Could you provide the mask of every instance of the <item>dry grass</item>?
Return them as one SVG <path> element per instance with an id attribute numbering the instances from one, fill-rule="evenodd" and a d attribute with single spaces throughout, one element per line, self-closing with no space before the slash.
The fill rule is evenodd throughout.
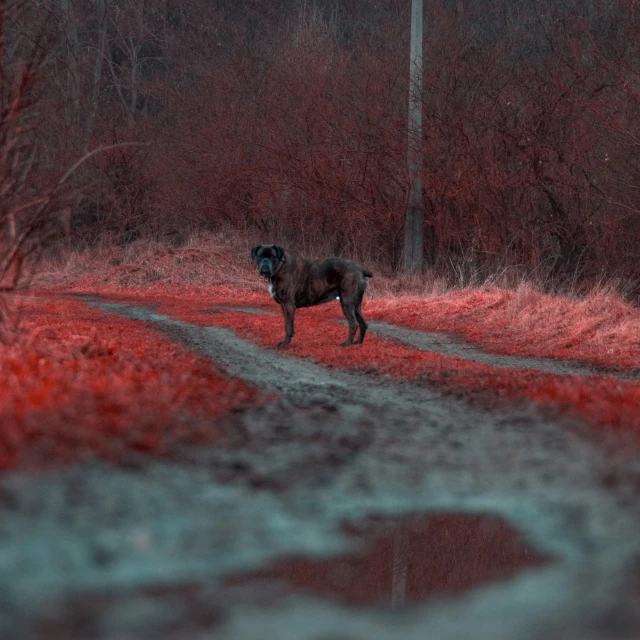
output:
<path id="1" fill-rule="evenodd" d="M 250 263 L 248 242 L 226 234 L 199 233 L 191 235 L 183 245 L 176 247 L 151 240 L 139 240 L 124 246 L 112 244 L 101 245 L 80 251 L 65 251 L 57 256 L 43 260 L 38 266 L 37 274 L 32 281 L 34 286 L 70 290 L 163 290 L 205 286 L 215 284 L 227 285 L 249 290 L 260 285 Z"/>
<path id="2" fill-rule="evenodd" d="M 612 367 L 627 368 L 640 367 L 640 312 L 610 289 L 600 288 L 583 297 L 546 295 L 526 283 L 510 289 L 493 286 L 451 288 L 441 279 L 430 277 L 385 278 L 375 271 L 364 307 L 366 317 L 424 330 L 452 332 L 483 346 L 487 351 L 506 354 L 573 358 Z M 242 336 L 273 345 L 283 336 L 282 317 L 249 259 L 250 241 L 231 236 L 199 235 L 178 248 L 140 241 L 122 248 L 105 248 L 68 255 L 40 272 L 37 284 L 107 294 L 158 306 L 166 313 L 200 324 L 213 322 L 232 327 Z M 345 328 L 335 323 L 341 316 L 338 304 L 301 311 L 297 318 L 297 337 L 289 351 L 296 356 L 312 358 L 328 366 L 353 366 L 410 379 L 427 380 L 462 394 L 488 398 L 503 397 L 527 399 L 577 414 L 594 424 L 615 426 L 640 432 L 640 387 L 637 382 L 615 380 L 609 376 L 563 377 L 531 371 L 506 370 L 402 347 L 371 334 L 364 345 L 347 350 L 335 346 L 345 338 Z M 229 312 L 207 317 L 198 312 L 210 304 L 263 306 L 277 312 L 273 317 L 251 316 Z"/>
<path id="3" fill-rule="evenodd" d="M 185 243 L 177 247 L 144 238 L 124 246 L 107 242 L 94 247 L 81 250 L 64 250 L 42 261 L 32 282 L 34 286 L 67 290 L 154 291 L 161 292 L 180 291 L 187 287 L 228 286 L 247 291 L 264 291 L 264 283 L 257 275 L 250 259 L 250 248 L 262 240 L 248 236 L 241 238 L 237 233 L 227 232 L 212 233 L 200 232 L 191 234 Z M 393 276 L 389 270 L 367 262 L 366 266 L 374 271 L 375 279 L 370 281 L 368 295 L 374 297 L 404 294 L 427 295 L 444 292 L 452 288 L 447 279 L 429 272 L 423 276 L 408 275 Z"/>
<path id="4" fill-rule="evenodd" d="M 216 419 L 240 404 L 260 403 L 266 398 L 239 380 L 231 380 L 214 368 L 209 360 L 194 355 L 144 323 L 103 313 L 76 300 L 27 298 L 21 296 L 17 303 L 22 313 L 21 332 L 10 345 L 3 348 L 0 360 L 0 469 L 19 467 L 44 467 L 98 457 L 118 461 L 131 450 L 164 454 L 180 443 L 212 442 L 225 437 Z"/>
<path id="5" fill-rule="evenodd" d="M 606 366 L 626 368 L 640 367 L 640 310 L 625 302 L 618 294 L 606 289 L 596 289 L 584 297 L 554 296 L 541 293 L 528 285 L 520 285 L 515 291 L 490 287 L 454 290 L 428 296 L 398 296 L 374 299 L 367 304 L 368 317 L 423 330 L 452 332 L 468 341 L 478 343 L 490 352 L 512 355 L 524 355 L 579 359 Z"/>
<path id="6" fill-rule="evenodd" d="M 612 287 L 598 287 L 586 295 L 547 295 L 531 284 L 513 281 L 514 287 L 498 286 L 494 283 L 512 281 L 510 273 L 495 274 L 492 284 L 469 287 L 451 286 L 450 281 L 435 275 L 387 277 L 376 266 L 366 264 L 375 271 L 369 285 L 366 304 L 368 317 L 419 329 L 452 332 L 495 353 L 573 358 L 614 367 L 640 367 L 640 311 L 623 300 Z M 43 263 L 34 284 L 57 289 L 123 294 L 130 292 L 163 295 L 176 295 L 221 302 L 270 303 L 263 280 L 257 275 L 249 257 L 249 248 L 259 240 L 230 233 L 192 233 L 187 243 L 177 247 L 141 239 L 125 247 L 105 246 L 79 252 L 69 252 Z"/>

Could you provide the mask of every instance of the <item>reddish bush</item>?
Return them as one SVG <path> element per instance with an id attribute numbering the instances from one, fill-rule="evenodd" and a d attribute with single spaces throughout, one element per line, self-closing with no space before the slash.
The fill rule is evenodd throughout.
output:
<path id="1" fill-rule="evenodd" d="M 183 3 L 128 0 L 116 8 L 108 3 L 45 4 L 66 32 L 57 44 L 56 68 L 42 92 L 52 124 L 39 132 L 46 152 L 38 163 L 43 172 L 77 149 L 124 140 L 152 140 L 152 146 L 110 155 L 83 169 L 84 196 L 75 203 L 72 222 L 117 233 L 123 242 L 145 234 L 182 238 L 187 227 L 233 226 L 237 231 L 284 243 L 307 254 L 342 253 L 377 263 L 390 271 L 400 264 L 404 211 L 407 199 L 406 132 L 409 2 L 302 3 L 289 0 L 249 2 Z M 497 272 L 532 277 L 552 288 L 562 283 L 596 279 L 603 274 L 623 279 L 629 292 L 636 290 L 636 247 L 640 226 L 637 204 L 639 96 L 635 80 L 640 18 L 633 2 L 542 2 L 513 7 L 503 0 L 483 2 L 427 4 L 425 19 L 423 174 L 425 217 L 425 251 L 430 266 L 463 284 L 483 280 Z M 26 12 L 23 22 L 8 33 L 10 43 L 33 30 L 33 13 Z"/>

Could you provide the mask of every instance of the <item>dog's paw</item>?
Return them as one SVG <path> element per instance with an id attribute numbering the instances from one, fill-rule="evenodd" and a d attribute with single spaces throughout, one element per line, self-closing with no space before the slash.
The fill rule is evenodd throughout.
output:
<path id="1" fill-rule="evenodd" d="M 281 340 L 275 347 L 279 349 L 282 348 L 289 344 L 290 344 L 290 340 Z"/>
<path id="2" fill-rule="evenodd" d="M 339 346 L 343 347 L 350 346 L 354 343 L 352 342 L 347 340 L 339 345 Z"/>

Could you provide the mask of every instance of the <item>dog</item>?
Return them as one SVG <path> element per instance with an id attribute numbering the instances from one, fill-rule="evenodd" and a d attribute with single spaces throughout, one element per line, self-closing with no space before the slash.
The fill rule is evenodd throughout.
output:
<path id="1" fill-rule="evenodd" d="M 373 273 L 350 260 L 339 258 L 329 258 L 323 261 L 306 259 L 286 254 L 283 248 L 276 245 L 261 244 L 251 249 L 251 258 L 257 265 L 260 275 L 269 281 L 269 291 L 273 299 L 282 306 L 285 323 L 285 337 L 277 346 L 282 347 L 290 343 L 294 333 L 294 317 L 296 308 L 313 306 L 339 299 L 344 314 L 348 322 L 349 328 L 348 339 L 339 346 L 352 346 L 358 327 L 361 331 L 355 344 L 362 343 L 368 326 L 362 315 L 361 308 L 362 299 L 366 289 L 367 279 L 372 277 Z"/>

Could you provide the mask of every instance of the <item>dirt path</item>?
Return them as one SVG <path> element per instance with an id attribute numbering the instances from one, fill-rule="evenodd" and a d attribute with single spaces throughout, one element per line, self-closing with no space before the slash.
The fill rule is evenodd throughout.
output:
<path id="1" fill-rule="evenodd" d="M 172 462 L 150 463 L 129 470 L 101 465 L 38 478 L 10 475 L 0 481 L 0 636 L 27 637 L 38 628 L 39 638 L 76 637 L 222 638 L 236 640 L 349 638 L 363 640 L 425 638 L 636 638 L 640 632 L 640 614 L 633 589 L 633 565 L 640 557 L 640 464 L 613 460 L 582 437 L 580 425 L 552 424 L 532 407 L 512 412 L 485 412 L 432 390 L 376 376 L 330 369 L 251 344 L 224 328 L 190 325 L 137 306 L 95 303 L 106 310 L 155 324 L 185 344 L 225 366 L 230 373 L 282 396 L 269 409 L 243 411 L 227 419 L 230 442 L 226 448 L 179 450 Z M 225 596 L 218 584 L 226 574 L 261 568 L 280 555 L 326 557 L 345 550 L 349 542 L 339 525 L 376 514 L 393 516 L 432 511 L 496 514 L 520 531 L 536 549 L 553 557 L 556 562 L 517 574 L 514 579 L 394 615 L 371 609 L 351 609 L 320 598 L 291 596 L 266 609 L 248 598 Z"/>
<path id="2" fill-rule="evenodd" d="M 528 369 L 551 373 L 555 375 L 577 375 L 586 376 L 602 373 L 609 374 L 622 379 L 638 379 L 640 372 L 636 371 L 621 371 L 603 367 L 599 367 L 571 360 L 502 355 L 488 353 L 475 346 L 436 332 L 418 331 L 380 322 L 370 322 L 370 328 L 381 336 L 393 339 L 423 351 L 431 351 L 449 356 L 453 356 L 497 367 Z"/>
<path id="3" fill-rule="evenodd" d="M 567 359 L 502 355 L 487 352 L 476 346 L 443 333 L 417 330 L 378 321 L 369 321 L 369 330 L 383 337 L 392 339 L 421 351 L 427 351 L 481 363 L 494 367 L 520 369 L 531 369 L 556 375 L 571 375 L 588 376 L 596 374 L 607 374 L 622 379 L 640 379 L 640 370 L 625 371 Z M 232 311 L 256 315 L 267 315 L 272 316 L 277 314 L 255 307 L 233 307 L 212 305 L 200 313 L 211 315 Z M 339 322 L 346 326 L 346 321 Z"/>

